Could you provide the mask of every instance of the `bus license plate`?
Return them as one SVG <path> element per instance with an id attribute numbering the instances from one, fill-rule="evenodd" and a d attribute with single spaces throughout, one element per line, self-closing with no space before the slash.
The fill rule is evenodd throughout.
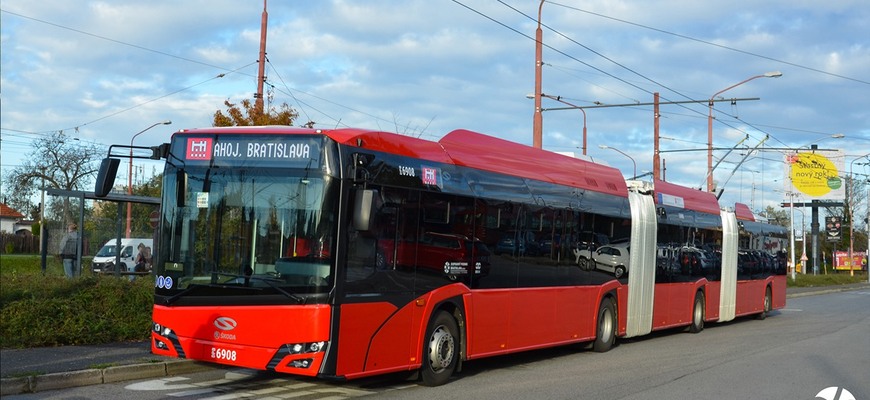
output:
<path id="1" fill-rule="evenodd" d="M 236 361 L 238 357 L 238 352 L 235 350 L 217 347 L 210 347 L 210 358 L 214 360 L 221 361 Z"/>

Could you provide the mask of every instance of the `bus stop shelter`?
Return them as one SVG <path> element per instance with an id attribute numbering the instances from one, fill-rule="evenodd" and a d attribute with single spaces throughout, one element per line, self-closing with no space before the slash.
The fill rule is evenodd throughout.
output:
<path id="1" fill-rule="evenodd" d="M 139 204 L 152 205 L 155 209 L 151 214 L 151 227 L 156 229 L 156 212 L 160 205 L 160 198 L 112 193 L 104 197 L 98 197 L 92 192 L 78 191 L 46 188 L 46 193 L 50 196 L 63 198 L 63 210 L 57 218 L 63 221 L 55 221 L 61 228 L 55 227 L 54 231 L 64 230 L 67 224 L 76 221 L 79 228 L 79 233 L 77 238 L 75 264 L 77 271 L 74 271 L 74 275 L 80 275 L 82 271 L 82 259 L 85 254 L 84 244 L 93 236 L 101 236 L 85 230 L 87 216 L 85 204 L 86 200 L 105 202 L 112 202 L 118 205 L 113 237 L 117 240 L 118 250 L 124 233 L 125 212 L 126 208 L 121 206 L 128 204 Z M 41 267 L 44 274 L 46 271 L 49 248 L 57 249 L 62 235 L 48 233 L 42 236 Z M 123 275 L 137 275 L 138 273 L 121 271 L 121 268 L 114 268 L 114 275 L 119 277 Z M 120 265 L 120 252 L 117 251 L 115 266 Z M 98 223 L 99 229 L 108 228 L 107 223 Z M 96 246 L 102 245 L 105 235 L 102 240 L 97 239 Z M 50 232 L 44 225 L 45 232 Z M 44 219 L 43 224 L 49 225 Z M 94 242 L 88 245 L 95 246 Z"/>

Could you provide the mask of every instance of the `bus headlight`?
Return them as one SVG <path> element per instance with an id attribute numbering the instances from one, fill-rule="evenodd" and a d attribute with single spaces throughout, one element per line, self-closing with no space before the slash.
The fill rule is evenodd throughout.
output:
<path id="1" fill-rule="evenodd" d="M 158 323 L 154 322 L 153 325 L 152 329 L 156 334 L 161 335 L 165 337 L 170 337 L 168 336 L 172 335 L 172 331 L 170 328 L 163 326 Z"/>
<path id="2" fill-rule="evenodd" d="M 290 344 L 286 344 L 285 347 L 286 352 L 290 355 L 321 352 L 325 349 L 327 342 L 321 341 L 322 342 L 299 343 Z"/>
<path id="3" fill-rule="evenodd" d="M 318 352 L 322 350 L 325 346 L 325 342 L 313 342 L 315 343 L 310 343 L 308 346 L 308 351 L 311 352 Z"/>

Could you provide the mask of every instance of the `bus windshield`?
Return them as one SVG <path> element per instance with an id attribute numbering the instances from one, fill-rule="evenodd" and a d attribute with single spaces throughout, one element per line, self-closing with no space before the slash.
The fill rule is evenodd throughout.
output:
<path id="1" fill-rule="evenodd" d="M 234 301 L 251 302 L 240 298 L 266 295 L 292 303 L 312 303 L 314 297 L 324 298 L 332 284 L 335 224 L 335 202 L 337 186 L 320 168 L 302 169 L 272 168 L 241 168 L 206 166 L 189 166 L 185 168 L 168 165 L 164 177 L 163 222 L 159 240 L 159 262 L 156 266 L 156 294 L 170 297 L 167 303 L 191 296 L 199 298 L 210 296 L 216 301 Z"/>

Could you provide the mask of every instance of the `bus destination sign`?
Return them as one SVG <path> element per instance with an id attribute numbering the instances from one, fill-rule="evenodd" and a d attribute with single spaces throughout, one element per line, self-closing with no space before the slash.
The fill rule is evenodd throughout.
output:
<path id="1" fill-rule="evenodd" d="M 319 149 L 318 142 L 310 138 L 280 136 L 276 137 L 255 137 L 247 136 L 193 137 L 184 138 L 184 149 L 185 159 L 191 161 L 204 161 L 225 162 L 230 164 L 272 162 L 292 163 L 308 163 L 312 158 L 319 159 Z"/>

